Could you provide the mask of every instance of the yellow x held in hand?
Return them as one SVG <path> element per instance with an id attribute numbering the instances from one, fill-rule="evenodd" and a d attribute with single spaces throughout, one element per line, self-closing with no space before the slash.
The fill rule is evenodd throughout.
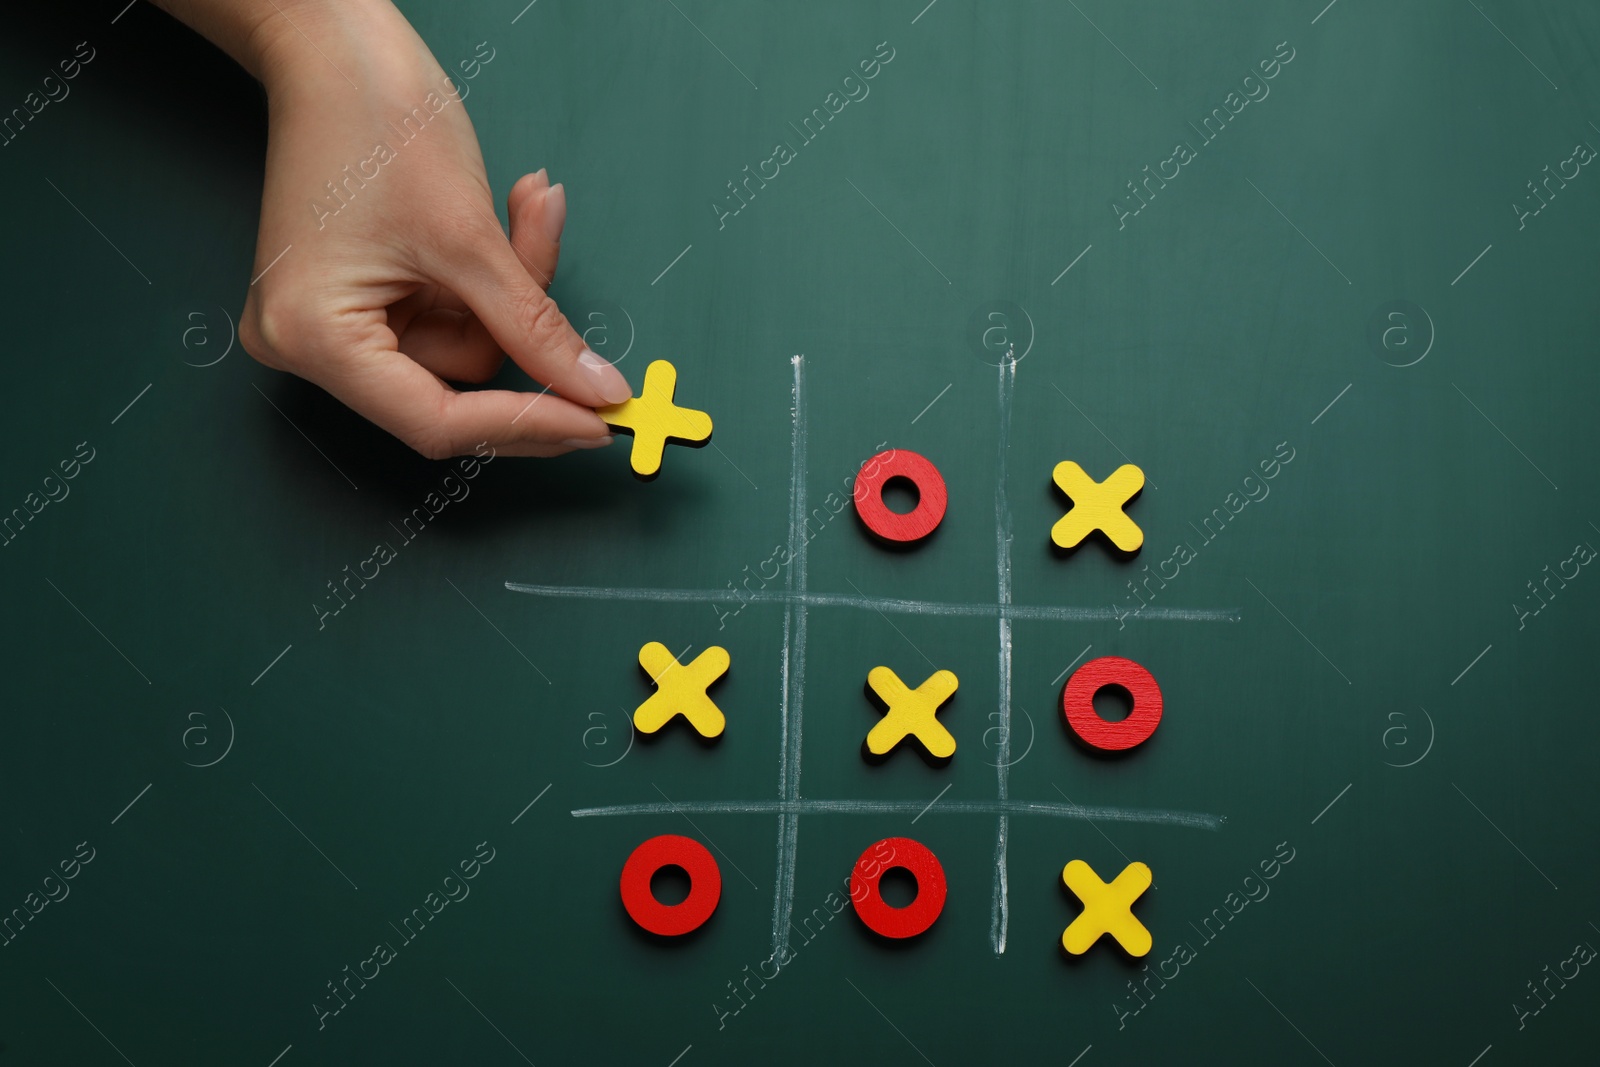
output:
<path id="1" fill-rule="evenodd" d="M 642 478 L 652 478 L 659 472 L 665 446 L 669 439 L 699 446 L 710 441 L 714 426 L 709 415 L 702 411 L 677 406 L 673 403 L 678 373 L 672 363 L 657 359 L 647 367 L 643 386 L 639 396 L 619 404 L 597 409 L 597 414 L 612 428 L 632 433 L 634 438 L 630 461 L 635 474 Z"/>

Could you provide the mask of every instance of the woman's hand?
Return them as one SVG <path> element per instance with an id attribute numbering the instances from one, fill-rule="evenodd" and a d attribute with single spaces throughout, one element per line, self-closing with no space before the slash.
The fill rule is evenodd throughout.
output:
<path id="1" fill-rule="evenodd" d="M 388 0 L 168 0 L 167 7 L 228 50 L 265 83 L 269 100 L 269 135 L 264 193 L 252 283 L 240 327 L 242 345 L 260 362 L 310 380 L 426 456 L 440 458 L 466 453 L 485 441 L 500 454 L 544 456 L 610 444 L 609 430 L 592 409 L 627 399 L 632 393 L 619 371 L 591 352 L 545 292 L 555 270 L 566 209 L 564 187 L 550 186 L 543 170 L 522 177 L 509 193 L 510 242 L 500 229 L 475 134 L 455 84 Z M 506 354 L 550 390 L 545 393 L 492 390 L 457 392 L 445 380 L 477 383 L 493 377 Z"/>

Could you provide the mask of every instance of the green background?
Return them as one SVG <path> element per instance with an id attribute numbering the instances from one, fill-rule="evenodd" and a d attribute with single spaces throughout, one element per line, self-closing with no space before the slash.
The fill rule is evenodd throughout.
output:
<path id="1" fill-rule="evenodd" d="M 670 449 L 659 481 L 635 483 L 618 446 L 550 462 L 498 459 L 323 630 L 311 605 L 446 476 L 318 391 L 227 349 L 251 273 L 265 123 L 261 92 L 216 52 L 148 6 L 113 2 L 7 15 L 0 106 L 9 110 L 81 39 L 98 57 L 0 156 L 6 314 L 0 510 L 9 512 L 85 440 L 96 457 L 0 554 L 7 670 L 0 754 L 0 910 L 10 912 L 83 840 L 96 858 L 0 952 L 0 1063 L 493 1063 L 982 1062 L 1023 1055 L 1059 1062 L 1511 1063 L 1584 1061 L 1599 981 L 1582 972 L 1535 1016 L 1525 985 L 1599 937 L 1591 684 L 1599 580 L 1584 570 L 1520 628 L 1515 604 L 1597 531 L 1595 271 L 1600 179 L 1585 169 L 1521 230 L 1512 204 L 1596 130 L 1598 13 L 1580 2 L 934 3 L 597 2 L 402 4 L 447 68 L 486 41 L 496 51 L 467 100 L 497 193 L 541 165 L 570 190 L 558 301 L 636 386 L 650 358 L 678 364 L 680 399 L 715 416 L 717 449 Z M 790 534 L 792 357 L 804 354 L 805 495 L 817 505 L 884 442 L 924 453 L 944 471 L 951 504 L 941 529 L 914 552 L 885 551 L 845 512 L 808 544 L 809 591 L 993 606 L 997 598 L 996 485 L 1003 450 L 1014 603 L 1097 609 L 1076 620 L 1013 620 L 1009 798 L 1058 808 L 1009 818 L 1006 951 L 993 938 L 1001 673 L 997 619 L 808 607 L 804 656 L 789 648 L 802 799 L 902 801 L 903 811 L 798 815 L 793 911 L 809 915 L 877 838 L 912 835 L 938 853 L 951 887 L 942 918 L 917 941 L 886 947 L 841 913 L 735 1016 L 727 985 L 770 957 L 780 873 L 780 817 L 695 811 L 573 817 L 580 808 L 781 798 L 784 636 L 800 609 L 767 601 L 724 622 L 711 604 L 528 596 L 505 584 L 718 590 L 756 570 Z M 1156 873 L 1136 911 L 1155 936 L 1152 966 L 1187 939 L 1197 954 L 1137 1016 L 1126 982 L 1145 973 L 1106 941 L 1067 961 L 1058 940 L 1077 910 L 1058 878 L 1073 857 L 1109 878 L 1134 858 Z M 620 910 L 616 877 L 631 848 L 660 832 L 714 843 L 724 896 L 705 929 L 675 945 L 646 940 Z M 1084 650 L 1139 660 L 1161 681 L 1166 718 L 1149 744 L 1117 760 L 1090 756 L 1061 727 L 1059 675 Z M 701 746 L 679 724 L 630 748 L 627 714 L 649 691 L 634 658 L 643 642 L 729 649 L 721 743 Z M 943 716 L 960 749 L 944 769 L 903 751 L 876 767 L 858 749 L 876 714 L 860 687 L 880 662 L 915 684 L 938 664 L 962 680 Z M 1147 545 L 1131 562 L 1092 542 L 1068 557 L 1050 550 L 1049 528 L 1067 507 L 1049 473 L 1064 458 L 1101 477 L 1131 459 L 1151 480 L 1131 509 Z M 711 204 L 884 41 L 895 58 L 742 212 L 719 225 Z M 495 860 L 324 1029 L 312 1006 L 485 840 Z M 1282 43 L 1295 56 L 1211 145 L 1191 130 Z M 1192 929 L 1285 841 L 1295 857 L 1212 943 Z M 1295 457 L 1213 542 L 1192 530 L 1284 442 Z M 1181 140 L 1199 154 L 1121 229 L 1112 201 Z M 1198 551 L 1146 612 L 1117 621 L 1130 581 L 1188 540 Z M 1002 451 L 1001 341 L 1021 357 Z M 1368 328 L 1396 300 L 1409 308 L 1387 349 Z M 1198 827 L 1152 820 L 1152 811 L 1208 815 Z"/>

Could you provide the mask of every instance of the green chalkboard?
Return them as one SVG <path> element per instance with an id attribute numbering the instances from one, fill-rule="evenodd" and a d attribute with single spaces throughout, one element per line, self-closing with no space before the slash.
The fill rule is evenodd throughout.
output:
<path id="1" fill-rule="evenodd" d="M 637 388 L 651 359 L 676 363 L 681 401 L 715 416 L 714 448 L 671 448 L 655 482 L 630 476 L 626 444 L 548 462 L 497 457 L 473 467 L 423 460 L 313 387 L 251 361 L 235 339 L 253 258 L 266 125 L 261 91 L 216 51 L 148 5 L 108 1 L 9 15 L 0 50 L 0 115 L 84 43 L 91 54 L 66 95 L 9 130 L 0 153 L 7 387 L 0 401 L 6 676 L 0 759 L 0 1063 L 940 1063 L 1557 1063 L 1589 1058 L 1600 881 L 1591 686 L 1597 615 L 1597 278 L 1600 11 L 1580 2 L 1310 0 L 801 3 L 701 0 L 406 2 L 401 5 L 443 63 L 492 49 L 467 102 L 497 195 L 541 165 L 570 191 L 558 303 Z M 722 872 L 721 903 L 702 929 L 675 941 L 646 936 L 624 914 L 617 879 L 633 848 L 661 833 L 702 841 Z M 856 857 L 886 837 L 914 838 L 936 854 L 949 883 L 943 914 L 922 937 L 888 944 L 843 901 Z M 1060 695 L 1073 667 L 1104 655 L 1136 660 L 1160 682 L 1165 714 L 1149 742 L 1114 757 L 1088 750 L 1065 728 Z M 848 504 L 852 477 L 881 448 L 914 449 L 943 472 L 949 510 L 933 536 L 906 550 L 874 541 Z M 636 656 L 649 640 L 692 656 L 725 647 L 724 736 L 706 744 L 679 722 L 643 738 L 628 717 L 651 691 Z M 959 745 L 951 761 L 863 758 L 862 739 L 882 713 L 862 687 L 877 665 L 914 684 L 941 669 L 960 678 L 940 717 Z M 1138 553 L 1050 544 L 1068 504 L 1050 474 L 1065 459 L 1099 479 L 1132 462 L 1148 480 L 1126 511 L 1145 534 Z M 1107 880 L 1137 860 L 1155 880 L 1134 906 L 1155 947 L 1135 960 L 1107 940 L 1069 959 L 1060 938 L 1080 909 L 1060 877 L 1075 858 Z"/>

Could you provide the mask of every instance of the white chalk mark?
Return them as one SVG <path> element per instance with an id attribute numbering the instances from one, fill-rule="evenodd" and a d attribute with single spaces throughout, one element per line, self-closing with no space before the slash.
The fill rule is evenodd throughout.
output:
<path id="1" fill-rule="evenodd" d="M 1051 283 L 1052 287 L 1055 284 L 1081 260 L 1092 247 L 1092 243 L 1079 253 L 1079 254 Z"/>
<path id="2" fill-rule="evenodd" d="M 1252 182 L 1246 177 L 1247 183 L 1288 223 L 1343 278 L 1347 281 L 1347 285 L 1353 285 L 1353 283 L 1335 263 L 1301 230 L 1273 201 Z"/>
<path id="3" fill-rule="evenodd" d="M 1122 457 L 1126 463 L 1133 464 L 1131 459 L 1083 410 L 1053 382 L 1052 387 L 1097 431 Z M 1158 492 L 1159 488 L 1153 481 L 1149 481 L 1150 487 Z"/>
<path id="4" fill-rule="evenodd" d="M 1491 1044 L 1484 1049 L 1474 1060 L 1469 1063 L 1467 1067 L 1474 1067 L 1493 1046 Z"/>
<path id="5" fill-rule="evenodd" d="M 106 642 L 111 647 L 149 684 L 153 684 L 150 680 L 104 633 L 99 627 L 90 620 L 50 579 L 46 578 L 47 583 L 94 629 Z"/>
<path id="6" fill-rule="evenodd" d="M 251 287 L 255 284 L 282 259 L 292 247 L 292 242 L 276 257 L 249 283 Z"/>
<path id="7" fill-rule="evenodd" d="M 535 5 L 539 0 L 531 0 L 511 21 L 512 26 Z"/>
<path id="8" fill-rule="evenodd" d="M 693 1047 L 691 1043 L 676 1057 L 668 1065 L 668 1067 L 674 1067 L 687 1053 Z"/>
<path id="9" fill-rule="evenodd" d="M 546 681 L 548 686 L 553 684 L 546 674 L 523 653 L 521 649 L 469 598 L 457 587 L 453 581 L 447 578 L 446 580 L 452 587 L 506 642 L 512 648 Z"/>
<path id="10" fill-rule="evenodd" d="M 945 387 L 911 422 L 912 426 L 946 394 L 953 386 L 953 382 Z"/>
<path id="11" fill-rule="evenodd" d="M 268 1067 L 273 1067 L 293 1048 L 292 1044 L 290 1044 L 275 1057 L 273 1061 L 266 1066 Z"/>
<path id="12" fill-rule="evenodd" d="M 1084 817 L 1102 838 L 1106 840 L 1124 859 L 1128 864 L 1134 862 L 1127 855 L 1092 819 L 1085 815 Z M 1071 805 L 1076 808 L 1080 807 L 1068 797 L 1053 781 L 1051 786 Z"/>
<path id="13" fill-rule="evenodd" d="M 885 1014 L 847 976 L 846 979 L 847 983 L 894 1029 L 931 1067 L 935 1067 L 933 1063 L 911 1039 Z"/>
<path id="14" fill-rule="evenodd" d="M 1450 283 L 1452 287 L 1464 277 L 1466 273 L 1472 269 L 1476 264 L 1493 247 L 1491 242 L 1470 264 Z"/>
<path id="15" fill-rule="evenodd" d="M 935 805 L 954 784 L 949 782 L 945 787 L 928 805 L 923 808 L 921 812 L 912 820 L 912 826 Z"/>
<path id="16" fill-rule="evenodd" d="M 726 852 L 674 802 L 665 793 L 656 783 L 652 782 L 652 786 L 672 808 L 675 813 L 682 815 L 692 828 L 712 846 L 753 888 L 759 892 L 759 888 Z"/>
<path id="17" fill-rule="evenodd" d="M 933 6 L 939 1 L 937 0 L 931 0 L 922 10 L 918 15 L 911 20 L 911 24 L 913 25 Z"/>
<path id="18" fill-rule="evenodd" d="M 1339 0 L 1331 0 L 1322 10 L 1318 15 L 1311 20 L 1311 24 L 1313 25 L 1336 4 Z"/>
<path id="19" fill-rule="evenodd" d="M 759 91 L 759 86 L 751 80 L 745 72 L 734 63 L 721 48 L 704 33 L 672 0 L 666 0 L 680 15 L 729 63 L 755 90 Z"/>
<path id="20" fill-rule="evenodd" d="M 1551 85 L 1553 89 L 1559 91 L 1559 87 L 1552 81 L 1538 65 L 1533 62 L 1521 48 L 1494 23 L 1474 0 L 1467 0 L 1511 46 Z"/>
<path id="21" fill-rule="evenodd" d="M 671 804 L 648 802 L 574 809 L 569 813 L 576 818 L 678 814 L 679 810 L 699 814 L 790 815 L 884 815 L 917 813 L 920 805 L 915 801 L 798 799 L 791 800 L 705 801 L 682 801 Z M 1190 829 L 1220 831 L 1224 821 L 1221 816 L 1180 810 L 1123 808 L 1028 801 L 943 801 L 937 809 L 941 814 L 1037 816 L 1077 820 L 1177 826 Z"/>
<path id="22" fill-rule="evenodd" d="M 1470 662 L 1450 684 L 1453 686 L 1460 681 L 1463 676 L 1493 647 L 1491 643 Z"/>
<path id="23" fill-rule="evenodd" d="M 119 19 L 139 1 L 137 0 L 132 0 L 111 20 L 111 24 L 114 26 Z"/>
<path id="24" fill-rule="evenodd" d="M 1452 782 L 1453 787 L 1497 832 L 1551 885 L 1553 890 L 1558 890 L 1558 887 L 1508 836 L 1456 784 Z"/>
<path id="25" fill-rule="evenodd" d="M 351 885 L 353 889 L 358 891 L 359 888 L 299 827 L 253 781 L 253 787 L 308 843 Z"/>
<path id="26" fill-rule="evenodd" d="M 1281 616 L 1315 651 L 1349 684 L 1353 684 L 1333 662 L 1290 619 L 1252 582 L 1246 577 L 1247 583 Z"/>
<path id="27" fill-rule="evenodd" d="M 1334 406 L 1353 385 L 1353 381 L 1345 387 L 1310 423 L 1313 425 Z"/>
<path id="28" fill-rule="evenodd" d="M 122 251 L 104 232 L 100 230 L 76 204 L 50 180 L 46 178 L 47 182 L 102 238 L 109 245 L 146 281 L 148 286 L 154 284 Z"/>
<path id="29" fill-rule="evenodd" d="M 791 564 L 785 576 L 785 593 L 789 598 L 783 620 L 782 653 L 780 672 L 780 741 L 779 796 L 784 805 L 798 802 L 801 765 L 804 681 L 807 628 L 807 549 L 808 543 L 806 493 L 808 431 L 804 392 L 804 354 L 797 354 L 790 359 L 793 369 L 792 399 L 790 525 L 787 548 Z M 778 824 L 778 852 L 774 899 L 773 946 L 780 955 L 787 950 L 792 909 L 798 838 L 798 812 L 780 810 Z"/>
<path id="30" fill-rule="evenodd" d="M 686 253 L 693 247 L 691 242 L 670 264 L 669 262 L 668 266 L 652 281 L 651 286 L 653 286 L 660 281 L 663 276 L 675 266 L 677 262 L 681 260 Z"/>
<path id="31" fill-rule="evenodd" d="M 553 785 L 553 781 L 543 789 L 511 822 L 512 826 L 533 806 L 544 796 Z"/>
<path id="32" fill-rule="evenodd" d="M 100 1029 L 91 1019 L 68 998 L 52 980 L 45 978 L 52 987 L 92 1028 L 127 1062 L 133 1067 L 133 1063 Z"/>
<path id="33" fill-rule="evenodd" d="M 1067 1067 L 1074 1067 L 1092 1047 L 1092 1044 L 1086 1047 L 1072 1062 Z"/>
<path id="34" fill-rule="evenodd" d="M 311 438 L 307 435 L 259 387 L 252 383 L 252 387 L 303 437 L 342 478 L 348 482 L 355 490 L 359 491 L 359 487 L 321 450 Z"/>
<path id="35" fill-rule="evenodd" d="M 1335 805 L 1353 786 L 1353 781 L 1345 787 L 1310 823 L 1313 825 Z"/>
<path id="36" fill-rule="evenodd" d="M 1534 469 L 1558 492 L 1559 488 L 1512 440 L 1487 415 L 1481 408 L 1456 385 L 1452 382 L 1453 386 L 1474 408 L 1522 457 Z"/>
<path id="37" fill-rule="evenodd" d="M 1015 620 L 1094 622 L 1116 620 L 1119 616 L 1116 608 L 941 602 L 842 594 L 762 590 L 742 594 L 747 603 L 799 604 L 809 607 L 840 607 L 879 611 L 892 614 L 937 615 L 965 617 L 1003 617 Z M 557 598 L 669 603 L 678 602 L 717 602 L 729 599 L 726 590 L 710 590 L 566 586 L 510 582 L 503 583 L 508 590 L 529 595 Z M 1237 609 L 1161 608 L 1146 607 L 1140 617 L 1163 621 L 1194 622 L 1238 622 L 1242 616 Z"/>
<path id="38" fill-rule="evenodd" d="M 1144 71 L 1135 64 L 1120 47 L 1093 22 L 1073 0 L 1067 0 L 1103 38 L 1112 45 L 1127 62 L 1159 92 L 1159 87 L 1146 75 Z"/>
<path id="39" fill-rule="evenodd" d="M 1012 523 L 1007 496 L 1007 459 L 1016 369 L 1015 353 L 1009 352 L 1000 364 L 997 390 L 998 430 L 995 503 L 998 630 L 998 689 L 997 802 L 1003 805 L 1009 800 L 1009 784 L 1012 670 L 1012 645 L 1011 620 L 1003 611 L 1010 605 L 1012 593 L 1012 562 L 1011 557 Z M 997 956 L 1005 952 L 1009 914 L 1008 887 L 1008 849 L 1009 815 L 1003 811 L 996 818 L 995 870 L 991 919 L 991 942 Z"/>
<path id="40" fill-rule="evenodd" d="M 487 1015 L 446 976 L 447 983 L 479 1014 L 526 1063 L 533 1067 L 532 1061 L 523 1053 Z"/>
<path id="41" fill-rule="evenodd" d="M 935 672 L 939 669 L 932 659 L 918 646 L 896 625 L 881 611 L 877 611 L 881 618 L 897 632 L 929 665 Z M 852 588 L 856 588 L 853 581 L 847 580 Z M 857 589 L 858 595 L 861 590 Z"/>
<path id="42" fill-rule="evenodd" d="M 114 425 L 153 386 L 153 382 L 146 385 L 132 401 L 115 417 L 111 420 L 111 424 Z"/>
<path id="43" fill-rule="evenodd" d="M 1085 647 L 1071 663 L 1052 681 L 1051 685 L 1053 686 L 1061 682 L 1066 676 L 1083 658 L 1092 648 L 1092 644 Z"/>
<path id="44" fill-rule="evenodd" d="M 253 686 L 280 660 L 293 647 L 291 643 L 270 663 L 263 670 L 250 684 Z"/>
<path id="45" fill-rule="evenodd" d="M 910 239 L 877 205 L 848 178 L 846 178 L 847 183 L 907 242 L 948 284 L 953 284 L 949 278 Z"/>
<path id="46" fill-rule="evenodd" d="M 129 802 L 121 812 L 111 821 L 111 825 L 115 825 L 118 820 L 140 799 L 153 786 L 153 782 L 146 785 L 135 798 Z"/>
<path id="47" fill-rule="evenodd" d="M 1252 982 L 1247 977 L 1246 980 L 1252 987 L 1273 1009 L 1278 1014 L 1299 1034 L 1306 1043 L 1316 1051 L 1320 1057 L 1330 1064 L 1330 1067 L 1334 1067 L 1333 1063 L 1296 1025 Z"/>

